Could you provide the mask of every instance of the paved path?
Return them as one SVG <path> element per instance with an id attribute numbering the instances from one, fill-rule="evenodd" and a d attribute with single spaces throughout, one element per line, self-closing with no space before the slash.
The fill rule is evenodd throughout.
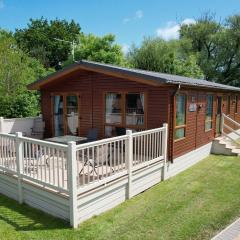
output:
<path id="1" fill-rule="evenodd" d="M 240 240 L 240 217 L 239 219 L 235 221 L 235 222 L 228 226 L 228 227 L 218 234 L 213 238 L 211 239 L 214 240 Z"/>

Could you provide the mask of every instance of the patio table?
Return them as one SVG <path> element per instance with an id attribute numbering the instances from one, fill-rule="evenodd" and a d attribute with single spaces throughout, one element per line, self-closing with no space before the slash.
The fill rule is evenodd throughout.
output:
<path id="1" fill-rule="evenodd" d="M 87 142 L 87 137 L 83 137 L 68 135 L 63 135 L 65 136 L 61 136 L 50 138 L 45 139 L 45 141 L 47 141 L 63 144 L 68 144 L 68 142 L 73 141 L 77 143 L 75 144 L 80 144 L 85 142 L 86 140 Z"/>

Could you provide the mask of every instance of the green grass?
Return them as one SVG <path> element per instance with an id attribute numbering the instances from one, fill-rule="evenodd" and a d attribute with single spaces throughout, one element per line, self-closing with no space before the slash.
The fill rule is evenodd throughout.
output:
<path id="1" fill-rule="evenodd" d="M 137 196 L 108 212 L 84 222 L 77 230 L 72 230 L 65 222 L 33 209 L 25 205 L 20 205 L 16 202 L 6 197 L 0 195 L 0 239 L 50 239 L 148 239 L 162 239 L 166 240 L 191 239 L 210 239 L 216 232 L 224 227 L 240 216 L 240 158 L 236 157 L 211 156 L 176 177 L 159 184 L 147 191 Z"/>

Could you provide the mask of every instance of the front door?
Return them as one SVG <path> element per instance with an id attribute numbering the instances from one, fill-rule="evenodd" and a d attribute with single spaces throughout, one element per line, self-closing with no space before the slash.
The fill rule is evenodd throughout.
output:
<path id="1" fill-rule="evenodd" d="M 221 124 L 222 108 L 222 98 L 223 97 L 219 96 L 217 98 L 217 105 L 216 120 L 216 136 L 219 136 L 221 133 Z"/>
<path id="2" fill-rule="evenodd" d="M 79 135 L 79 96 L 76 94 L 61 94 L 57 95 L 53 95 L 53 135 L 55 136 L 72 135 Z"/>

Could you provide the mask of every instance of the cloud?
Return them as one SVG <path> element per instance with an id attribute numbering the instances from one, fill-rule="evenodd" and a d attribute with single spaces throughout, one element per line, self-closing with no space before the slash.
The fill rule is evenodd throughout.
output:
<path id="1" fill-rule="evenodd" d="M 128 18 L 124 18 L 123 21 L 123 23 L 126 23 L 130 21 L 132 19 Z"/>
<path id="2" fill-rule="evenodd" d="M 141 10 L 137 10 L 139 11 L 136 11 L 135 15 L 135 19 L 141 19 L 143 16 L 143 11 Z"/>
<path id="3" fill-rule="evenodd" d="M 130 46 L 126 44 L 122 44 L 122 50 L 125 56 L 129 51 L 130 47 Z"/>
<path id="4" fill-rule="evenodd" d="M 131 21 L 137 21 L 143 18 L 143 11 L 141 10 L 137 10 L 134 15 L 135 16 L 129 17 L 127 17 L 123 19 L 123 23 L 125 24 Z"/>
<path id="5" fill-rule="evenodd" d="M 0 9 L 3 9 L 5 5 L 4 4 L 3 0 L 0 0 Z"/>
<path id="6" fill-rule="evenodd" d="M 190 18 L 186 18 L 179 24 L 175 22 L 171 21 L 168 22 L 166 26 L 167 27 L 162 28 L 158 28 L 156 32 L 158 36 L 164 39 L 165 40 L 177 39 L 179 38 L 179 34 L 180 26 L 184 24 L 188 24 L 187 25 L 191 24 L 195 24 L 196 22 L 195 20 Z"/>

